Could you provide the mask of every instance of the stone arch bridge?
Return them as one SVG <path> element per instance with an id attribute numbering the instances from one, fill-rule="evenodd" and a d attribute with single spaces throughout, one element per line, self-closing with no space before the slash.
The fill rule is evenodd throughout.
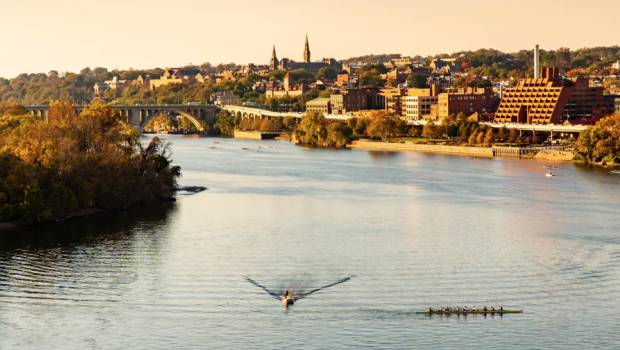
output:
<path id="1" fill-rule="evenodd" d="M 177 104 L 175 105 L 110 105 L 110 107 L 118 111 L 122 117 L 126 118 L 127 122 L 136 128 L 142 130 L 146 122 L 151 118 L 162 112 L 177 116 L 186 119 L 196 127 L 200 131 L 204 131 L 204 123 L 210 123 L 214 122 L 219 108 L 213 105 L 203 104 Z M 42 105 L 36 106 L 24 106 L 28 111 L 43 119 L 47 119 L 48 106 Z M 79 113 L 86 107 L 84 106 L 75 106 L 76 111 Z"/>
<path id="2" fill-rule="evenodd" d="M 263 109 L 232 105 L 228 105 L 221 108 L 227 111 L 237 117 L 250 118 L 277 118 L 292 117 L 296 119 L 300 119 L 304 117 L 304 113 L 296 112 L 276 112 Z M 342 114 L 329 114 L 325 115 L 325 119 L 336 120 L 345 120 L 349 119 L 353 117 L 352 115 Z"/>

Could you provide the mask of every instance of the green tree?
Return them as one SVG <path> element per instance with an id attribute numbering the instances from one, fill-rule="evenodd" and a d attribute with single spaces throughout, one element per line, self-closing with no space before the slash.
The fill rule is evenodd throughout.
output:
<path id="1" fill-rule="evenodd" d="M 321 146 L 324 145 L 327 137 L 326 121 L 323 115 L 315 112 L 307 112 L 304 116 L 295 131 L 295 135 L 299 143 L 303 145 Z"/>
<path id="2" fill-rule="evenodd" d="M 366 131 L 367 136 L 374 138 L 378 138 L 385 142 L 388 138 L 397 136 L 403 134 L 403 129 L 405 129 L 406 123 L 397 117 L 384 111 L 374 111 L 369 114 L 367 130 Z"/>
<path id="3" fill-rule="evenodd" d="M 234 131 L 236 124 L 236 119 L 229 111 L 225 110 L 221 110 L 218 114 L 216 118 L 216 123 L 215 121 L 214 127 L 217 133 L 221 135 L 230 137 L 234 136 Z"/>
<path id="4" fill-rule="evenodd" d="M 316 79 L 327 79 L 332 80 L 336 79 L 337 73 L 332 67 L 326 66 L 328 67 L 324 67 L 320 68 L 315 76 Z"/>
<path id="5" fill-rule="evenodd" d="M 416 88 L 424 88 L 428 87 L 428 85 L 427 80 L 425 76 L 420 74 L 410 74 L 407 78 L 407 84 L 409 87 Z"/>

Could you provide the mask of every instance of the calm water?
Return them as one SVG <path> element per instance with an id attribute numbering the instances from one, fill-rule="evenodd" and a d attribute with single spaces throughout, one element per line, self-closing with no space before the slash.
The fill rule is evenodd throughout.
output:
<path id="1" fill-rule="evenodd" d="M 389 153 L 358 151 L 311 150 L 276 141 L 262 142 L 172 137 L 175 162 L 184 168 L 183 184 L 208 186 L 209 190 L 195 195 L 179 197 L 178 202 L 0 235 L 0 349 L 297 349 L 424 348 L 501 349 L 620 349 L 620 175 L 561 163 L 555 178 L 545 178 L 542 162 L 510 160 L 482 160 L 416 153 Z M 500 317 L 424 317 L 413 311 L 442 304 L 492 304 L 525 309 L 525 314 Z M 300 301 L 288 310 L 243 278 L 248 275 L 273 290 L 287 287 L 308 290 L 353 274 L 359 276 Z"/>

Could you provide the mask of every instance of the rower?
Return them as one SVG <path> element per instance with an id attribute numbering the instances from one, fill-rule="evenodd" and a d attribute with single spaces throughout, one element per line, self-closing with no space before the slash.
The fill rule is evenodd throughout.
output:
<path id="1" fill-rule="evenodd" d="M 495 311 L 496 311 L 494 307 L 492 305 L 491 309 L 491 313 L 495 313 Z"/>
<path id="2" fill-rule="evenodd" d="M 502 314 L 504 310 L 503 311 L 503 306 L 500 306 L 500 310 L 499 310 Z"/>
<path id="3" fill-rule="evenodd" d="M 432 314 L 433 312 L 433 311 L 432 307 L 429 307 L 429 313 Z"/>
<path id="4" fill-rule="evenodd" d="M 484 306 L 483 311 L 485 314 L 487 312 L 487 308 L 488 307 Z"/>

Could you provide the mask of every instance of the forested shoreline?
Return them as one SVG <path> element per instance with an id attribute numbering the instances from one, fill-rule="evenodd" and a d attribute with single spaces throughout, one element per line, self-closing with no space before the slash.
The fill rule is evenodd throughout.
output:
<path id="1" fill-rule="evenodd" d="M 39 120 L 25 111 L 21 106 L 13 104 L 0 105 L 0 222 L 34 223 L 60 219 L 79 212 L 124 209 L 137 204 L 150 202 L 171 197 L 176 189 L 176 181 L 180 174 L 180 168 L 172 165 L 167 145 L 155 137 L 146 147 L 140 143 L 138 132 L 129 125 L 112 109 L 99 101 L 94 101 L 78 115 L 70 102 L 64 101 L 51 101 L 48 121 Z"/>

